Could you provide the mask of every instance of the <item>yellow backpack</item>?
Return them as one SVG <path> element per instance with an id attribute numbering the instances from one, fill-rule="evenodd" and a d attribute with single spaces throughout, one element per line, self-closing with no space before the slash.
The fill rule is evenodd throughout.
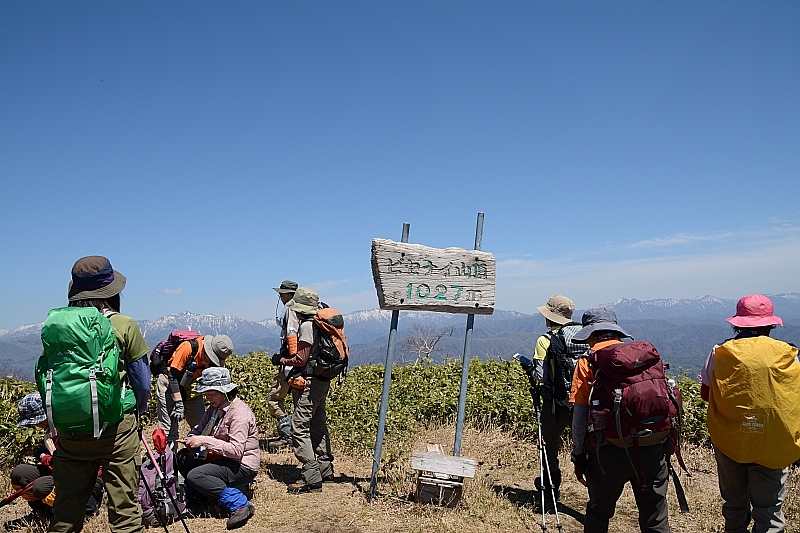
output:
<path id="1" fill-rule="evenodd" d="M 800 364 L 797 360 L 798 349 L 790 344 L 764 336 L 727 340 L 715 349 L 707 419 L 709 433 L 714 444 L 725 455 L 740 463 L 756 463 L 769 468 L 784 468 L 800 458 Z"/>

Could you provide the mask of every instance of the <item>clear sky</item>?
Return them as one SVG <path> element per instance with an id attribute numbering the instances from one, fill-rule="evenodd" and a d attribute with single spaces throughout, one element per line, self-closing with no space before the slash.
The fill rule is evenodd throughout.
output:
<path id="1" fill-rule="evenodd" d="M 372 237 L 400 240 L 403 221 L 411 224 L 410 241 L 435 247 L 473 247 L 477 212 L 485 212 L 483 248 L 498 258 L 497 308 L 531 312 L 553 293 L 567 294 L 581 309 L 623 297 L 639 299 L 800 292 L 800 2 L 28 2 L 8 0 L 0 8 L 0 329 L 43 321 L 49 308 L 65 304 L 71 264 L 83 255 L 105 255 L 128 279 L 121 311 L 142 320 L 177 312 L 232 314 L 254 321 L 272 316 L 277 298 L 272 288 L 288 277 L 320 291 L 324 300 L 343 312 L 377 307 L 369 260 Z"/>

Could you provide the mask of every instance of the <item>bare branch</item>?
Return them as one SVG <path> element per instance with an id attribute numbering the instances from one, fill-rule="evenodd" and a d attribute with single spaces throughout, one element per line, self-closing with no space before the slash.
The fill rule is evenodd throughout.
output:
<path id="1" fill-rule="evenodd" d="M 444 328 L 438 329 L 428 322 L 419 323 L 419 321 L 412 324 L 411 332 L 402 339 L 403 352 L 416 354 L 415 365 L 424 360 L 428 360 L 432 359 L 431 355 L 435 352 L 440 341 L 453 335 L 454 326 L 449 326 Z"/>

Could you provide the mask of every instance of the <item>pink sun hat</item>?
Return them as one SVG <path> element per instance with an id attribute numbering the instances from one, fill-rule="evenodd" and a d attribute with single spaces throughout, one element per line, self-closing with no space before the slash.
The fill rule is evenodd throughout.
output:
<path id="1" fill-rule="evenodd" d="M 736 314 L 726 320 L 734 326 L 739 327 L 758 327 L 772 325 L 778 325 L 783 326 L 782 319 L 774 315 L 774 308 L 772 302 L 765 296 L 758 294 L 753 294 L 741 298 L 737 303 Z"/>

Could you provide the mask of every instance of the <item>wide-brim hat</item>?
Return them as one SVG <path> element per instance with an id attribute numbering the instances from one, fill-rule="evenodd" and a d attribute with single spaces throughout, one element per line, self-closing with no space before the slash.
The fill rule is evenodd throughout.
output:
<path id="1" fill-rule="evenodd" d="M 22 398 L 18 405 L 18 426 L 29 426 L 36 425 L 46 420 L 46 415 L 41 397 L 39 392 L 33 392 Z"/>
<path id="2" fill-rule="evenodd" d="M 102 256 L 88 256 L 77 260 L 72 269 L 72 279 L 69 284 L 68 293 L 68 301 L 74 301 L 92 299 L 104 299 L 112 297 L 118 294 L 124 289 L 126 282 L 125 276 L 113 269 L 109 260 Z"/>
<path id="3" fill-rule="evenodd" d="M 286 307 L 297 313 L 305 315 L 315 315 L 317 312 L 319 304 L 319 295 L 311 289 L 304 287 L 299 287 L 295 293 L 294 297 L 286 304 Z"/>
<path id="4" fill-rule="evenodd" d="M 616 315 L 614 311 L 605 307 L 600 307 L 587 310 L 583 315 L 582 320 L 583 328 L 576 333 L 572 338 L 572 342 L 585 342 L 595 331 L 611 331 L 620 333 L 622 337 L 632 337 L 625 330 L 618 325 Z"/>
<path id="5" fill-rule="evenodd" d="M 204 350 L 208 358 L 217 366 L 222 366 L 226 358 L 233 354 L 233 344 L 230 338 L 226 335 L 206 335 L 203 339 L 203 344 Z"/>
<path id="6" fill-rule="evenodd" d="M 726 320 L 734 326 L 739 327 L 760 327 L 774 325 L 779 325 L 783 326 L 782 319 L 774 315 L 774 308 L 770 299 L 765 296 L 758 294 L 753 294 L 741 298 L 737 303 L 736 314 Z"/>
<path id="7" fill-rule="evenodd" d="M 546 318 L 552 322 L 562 325 L 567 324 L 572 321 L 572 316 L 575 306 L 572 300 L 563 295 L 552 295 L 544 306 L 537 307 L 537 310 Z"/>
<path id="8" fill-rule="evenodd" d="M 212 367 L 203 370 L 202 374 L 195 384 L 195 392 L 202 393 L 211 390 L 216 390 L 226 394 L 239 386 L 232 382 L 229 370 L 223 367 Z"/>
<path id="9" fill-rule="evenodd" d="M 281 294 L 293 293 L 297 291 L 299 285 L 295 282 L 290 280 L 284 280 L 279 287 L 272 289 Z"/>

